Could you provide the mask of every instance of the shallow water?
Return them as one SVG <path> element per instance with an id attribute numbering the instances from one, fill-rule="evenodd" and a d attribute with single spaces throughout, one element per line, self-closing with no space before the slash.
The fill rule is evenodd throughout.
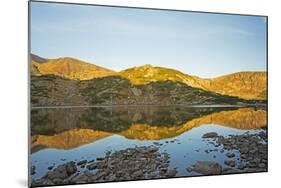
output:
<path id="1" fill-rule="evenodd" d="M 263 108 L 213 107 L 199 107 L 195 108 L 179 106 L 175 107 L 144 106 L 140 107 L 83 108 L 68 109 L 64 108 L 33 109 L 31 116 L 31 133 L 32 137 L 31 152 L 31 162 L 36 168 L 36 172 L 31 178 L 36 179 L 41 178 L 48 170 L 48 166 L 55 166 L 70 161 L 79 161 L 84 159 L 91 160 L 105 155 L 105 151 L 115 151 L 132 147 L 139 146 L 158 145 L 161 151 L 166 152 L 170 155 L 170 166 L 176 168 L 178 172 L 176 176 L 190 176 L 201 175 L 194 172 L 188 172 L 186 168 L 200 160 L 206 160 L 215 161 L 224 166 L 225 155 L 226 151 L 222 151 L 222 146 L 216 147 L 210 143 L 211 139 L 202 139 L 202 135 L 209 132 L 216 132 L 220 135 L 226 136 L 243 134 L 247 132 L 252 133 L 263 131 L 262 127 L 266 126 L 266 110 Z M 235 156 L 239 161 L 239 151 L 232 151 L 237 155 Z M 205 150 L 216 150 L 210 152 Z M 80 169 L 78 170 L 82 171 L 86 169 Z"/>

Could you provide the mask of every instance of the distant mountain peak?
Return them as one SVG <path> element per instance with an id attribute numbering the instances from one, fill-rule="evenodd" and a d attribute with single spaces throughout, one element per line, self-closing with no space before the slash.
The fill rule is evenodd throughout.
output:
<path id="1" fill-rule="evenodd" d="M 95 65 L 75 58 L 69 57 L 65 57 L 53 59 L 45 59 L 44 63 L 39 63 L 37 57 L 40 57 L 33 54 L 32 57 L 31 70 L 33 74 L 38 75 L 54 75 L 69 79 L 76 80 L 87 80 L 99 77 L 102 77 L 110 75 L 114 73 L 114 71 Z"/>
<path id="2" fill-rule="evenodd" d="M 36 62 L 39 63 L 45 63 L 48 59 L 40 57 L 41 56 L 36 55 L 31 53 L 30 56 L 31 60 Z"/>

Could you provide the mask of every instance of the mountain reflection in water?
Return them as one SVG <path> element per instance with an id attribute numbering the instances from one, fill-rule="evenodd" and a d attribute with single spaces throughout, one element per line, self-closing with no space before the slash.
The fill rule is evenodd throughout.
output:
<path id="1" fill-rule="evenodd" d="M 31 116 L 31 152 L 33 153 L 45 148 L 68 149 L 72 149 L 107 137 L 116 134 L 130 139 L 143 140 L 160 140 L 175 137 L 194 128 L 202 125 L 211 124 L 220 125 L 226 127 L 247 130 L 257 129 L 267 125 L 267 114 L 266 109 L 262 108 L 212 108 L 201 107 L 196 108 L 173 106 L 175 107 L 151 106 L 131 107 L 127 107 L 88 108 L 80 108 L 32 109 Z"/>

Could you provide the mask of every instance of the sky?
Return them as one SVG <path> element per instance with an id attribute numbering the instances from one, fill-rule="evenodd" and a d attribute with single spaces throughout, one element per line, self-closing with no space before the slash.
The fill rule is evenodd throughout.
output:
<path id="1" fill-rule="evenodd" d="M 266 17 L 258 16 L 248 16 L 204 13 L 175 11 L 165 11 L 146 9 L 118 8 L 99 6 L 92 6 L 35 2 L 31 2 L 31 12 L 30 16 L 31 30 L 31 52 L 45 58 L 72 57 L 107 68 L 118 71 L 137 66 L 148 64 L 176 69 L 187 74 L 199 76 L 205 78 L 210 78 L 241 71 L 266 71 Z"/>

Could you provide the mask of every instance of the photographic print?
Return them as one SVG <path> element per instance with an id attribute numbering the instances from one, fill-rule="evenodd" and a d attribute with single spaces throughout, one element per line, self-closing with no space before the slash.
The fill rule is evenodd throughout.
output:
<path id="1" fill-rule="evenodd" d="M 29 82 L 30 96 L 29 155 L 29 183 L 31 187 L 155 179 L 260 172 L 268 172 L 267 99 L 267 16 L 152 9 L 109 6 L 29 1 L 29 66 L 30 78 Z"/>

